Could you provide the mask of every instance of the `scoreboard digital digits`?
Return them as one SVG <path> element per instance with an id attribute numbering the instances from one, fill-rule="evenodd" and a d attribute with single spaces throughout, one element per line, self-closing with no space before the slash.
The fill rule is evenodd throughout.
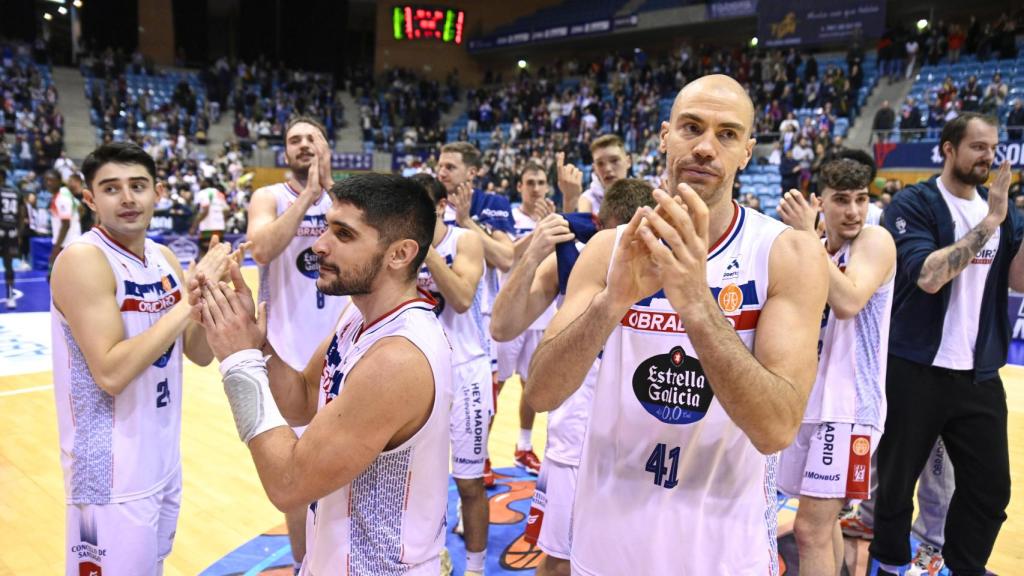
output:
<path id="1" fill-rule="evenodd" d="M 419 40 L 424 39 L 441 41 L 447 43 L 461 44 L 463 40 L 464 11 L 446 8 L 433 8 L 405 5 L 393 7 L 393 19 L 394 39 L 399 40 Z"/>

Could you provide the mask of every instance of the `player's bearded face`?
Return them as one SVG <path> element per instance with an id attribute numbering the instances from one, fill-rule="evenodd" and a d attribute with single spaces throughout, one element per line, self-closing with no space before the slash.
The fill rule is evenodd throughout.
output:
<path id="1" fill-rule="evenodd" d="M 970 153 L 962 153 L 958 152 L 955 159 L 953 167 L 953 174 L 956 179 L 966 184 L 976 186 L 984 184 L 988 179 L 991 168 L 991 158 L 986 155 L 980 157 L 976 154 Z"/>
<path id="2" fill-rule="evenodd" d="M 385 247 L 382 247 L 362 262 L 349 265 L 344 265 L 334 262 L 328 262 L 321 259 L 320 266 L 320 275 L 317 281 L 317 287 L 322 293 L 333 296 L 356 295 L 370 294 L 374 282 L 383 265 Z"/>
<path id="3" fill-rule="evenodd" d="M 984 184 L 988 179 L 994 159 L 994 149 L 998 141 L 998 133 L 995 127 L 979 120 L 972 120 L 968 125 L 962 140 L 953 152 L 953 176 L 958 180 L 968 185 L 976 186 Z"/>

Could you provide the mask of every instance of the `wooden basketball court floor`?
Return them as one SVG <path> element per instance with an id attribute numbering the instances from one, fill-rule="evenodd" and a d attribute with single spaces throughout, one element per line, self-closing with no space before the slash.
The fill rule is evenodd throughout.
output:
<path id="1" fill-rule="evenodd" d="M 184 485 L 183 500 L 174 549 L 164 566 L 167 576 L 196 575 L 238 546 L 282 523 L 282 515 L 272 507 L 264 494 L 247 449 L 239 442 L 215 365 L 201 368 L 186 362 L 183 411 L 182 446 Z M 64 496 L 51 372 L 0 377 L 0 576 L 62 574 L 64 563 Z M 1024 411 L 1024 368 L 1009 365 L 1002 371 L 1009 403 L 1009 436 L 1013 482 L 1016 487 L 989 568 L 1000 575 L 1024 574 Z M 518 434 L 517 409 L 520 391 L 517 381 L 509 381 L 500 397 L 498 414 L 489 447 L 495 467 L 511 466 L 514 444 Z M 533 441 L 538 454 L 543 454 L 546 418 L 538 414 Z"/>

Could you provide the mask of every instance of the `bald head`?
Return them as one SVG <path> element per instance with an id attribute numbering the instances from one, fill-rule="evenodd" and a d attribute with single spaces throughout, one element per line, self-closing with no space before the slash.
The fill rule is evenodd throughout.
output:
<path id="1" fill-rule="evenodd" d="M 709 106 L 713 109 L 724 111 L 728 110 L 737 114 L 746 128 L 745 136 L 749 137 L 753 129 L 755 117 L 754 106 L 746 90 L 734 79 L 726 75 L 716 74 L 701 77 L 689 83 L 680 90 L 675 99 L 672 107 L 671 118 L 676 118 L 679 113 L 691 107 L 704 107 Z"/>
<path id="2" fill-rule="evenodd" d="M 751 158 L 755 141 L 752 136 L 755 116 L 753 104 L 743 87 L 732 78 L 722 75 L 710 75 L 698 79 L 686 85 L 678 94 L 673 105 L 670 119 L 662 123 L 660 151 L 666 154 L 668 184 L 674 191 L 679 183 L 689 184 L 710 207 L 721 204 L 726 211 L 731 198 L 733 181 L 737 172 L 745 167 Z"/>

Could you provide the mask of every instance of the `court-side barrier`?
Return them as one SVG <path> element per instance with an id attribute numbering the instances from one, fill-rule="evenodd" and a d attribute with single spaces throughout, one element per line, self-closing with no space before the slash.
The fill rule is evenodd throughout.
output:
<path id="1" fill-rule="evenodd" d="M 160 234 L 152 233 L 147 236 L 158 243 L 168 246 L 184 267 L 190 261 L 198 257 L 199 249 L 197 236 L 169 234 Z M 36 237 L 31 239 L 31 263 L 34 270 L 46 271 L 48 268 L 49 258 L 53 248 L 52 239 L 48 237 Z M 222 240 L 229 242 L 235 247 L 246 239 L 244 234 L 226 234 Z M 248 257 L 246 263 L 254 263 Z"/>

